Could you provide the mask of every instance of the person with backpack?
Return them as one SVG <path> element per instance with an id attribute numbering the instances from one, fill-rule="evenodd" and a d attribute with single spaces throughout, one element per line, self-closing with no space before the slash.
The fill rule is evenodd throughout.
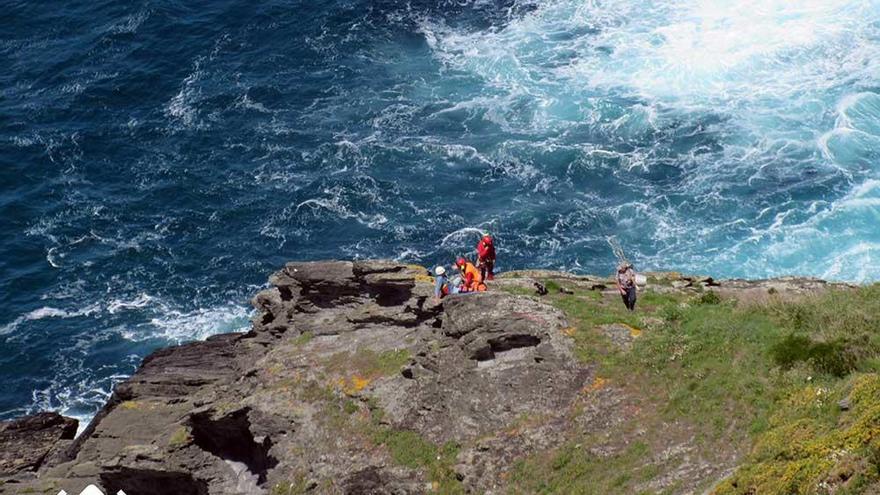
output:
<path id="1" fill-rule="evenodd" d="M 477 261 L 477 266 L 479 269 L 483 280 L 494 280 L 494 267 L 496 255 L 493 238 L 489 234 L 485 234 L 480 240 L 477 245 L 476 248 L 478 256 Z"/>

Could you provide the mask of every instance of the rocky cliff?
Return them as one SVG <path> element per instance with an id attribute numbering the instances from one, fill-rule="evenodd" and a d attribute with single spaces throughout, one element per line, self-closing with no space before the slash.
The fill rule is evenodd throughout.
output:
<path id="1" fill-rule="evenodd" d="M 132 378 L 119 385 L 109 402 L 75 441 L 75 422 L 50 413 L 3 424 L 0 434 L 0 493 L 79 493 L 88 483 L 133 495 L 171 494 L 422 493 L 498 493 L 518 490 L 512 473 L 525 458 L 567 444 L 571 439 L 613 435 L 628 446 L 641 433 L 626 426 L 645 404 L 623 386 L 607 386 L 594 361 L 575 354 L 576 330 L 561 309 L 529 294 L 540 279 L 552 291 L 567 291 L 561 284 L 607 297 L 610 280 L 545 272 L 519 272 L 495 282 L 492 292 L 433 300 L 431 279 L 423 268 L 384 261 L 290 263 L 270 278 L 270 287 L 253 297 L 256 313 L 251 331 L 160 350 L 147 357 Z M 657 291 L 698 292 L 707 287 L 739 296 L 822 290 L 827 285 L 820 281 L 793 279 L 757 282 L 731 281 L 721 285 L 709 278 L 651 274 Z M 665 466 L 673 480 L 644 488 L 690 493 L 729 474 L 744 452 L 734 448 L 713 459 L 690 459 Z M 641 331 L 626 325 L 599 325 L 613 343 L 624 347 Z M 591 449 L 589 455 L 604 456 L 617 447 L 607 442 Z M 678 444 L 686 446 L 694 439 L 683 438 Z"/>

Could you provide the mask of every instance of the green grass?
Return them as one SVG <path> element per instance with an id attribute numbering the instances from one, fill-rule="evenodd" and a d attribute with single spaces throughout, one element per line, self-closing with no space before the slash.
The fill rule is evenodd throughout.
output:
<path id="1" fill-rule="evenodd" d="M 384 445 L 388 450 L 396 464 L 415 469 L 424 469 L 428 475 L 428 478 L 442 488 L 442 493 L 464 493 L 455 477 L 453 467 L 460 447 L 452 442 L 439 446 L 422 438 L 418 433 L 407 430 L 397 430 L 389 428 L 376 428 L 372 436 L 373 441 L 378 445 Z"/>
<path id="2" fill-rule="evenodd" d="M 454 467 L 461 446 L 451 442 L 442 445 L 438 445 L 423 438 L 416 431 L 395 429 L 383 423 L 384 413 L 375 399 L 368 399 L 367 403 L 370 413 L 366 420 L 361 422 L 358 426 L 362 434 L 368 438 L 375 444 L 386 448 L 395 464 L 424 471 L 433 488 L 432 493 L 451 495 L 465 494 L 464 488 L 456 478 Z"/>
<path id="3" fill-rule="evenodd" d="M 774 392 L 777 387 L 785 387 L 785 380 L 778 377 L 775 381 L 764 346 L 774 336 L 775 328 L 767 316 L 753 311 L 739 311 L 728 305 L 693 305 L 683 309 L 680 319 L 669 322 L 658 332 L 648 332 L 635 345 L 633 351 L 621 359 L 623 369 L 650 370 L 640 381 L 663 399 L 659 410 L 669 419 L 685 417 L 696 424 L 709 440 L 717 441 L 721 432 L 729 428 L 732 421 L 750 424 L 761 421 L 778 397 Z M 736 418 L 731 417 L 734 410 L 740 411 Z M 755 373 L 759 369 L 766 373 Z"/>
<path id="4" fill-rule="evenodd" d="M 334 390 L 331 386 L 315 381 L 309 381 L 297 389 L 297 397 L 301 400 L 308 402 L 327 402 L 335 400 Z"/>
<path id="5" fill-rule="evenodd" d="M 352 374 L 371 379 L 395 374 L 399 372 L 401 367 L 409 361 L 411 355 L 408 349 L 389 350 L 378 352 L 368 348 L 362 348 L 353 353 L 341 352 L 330 357 L 327 364 L 328 369 L 348 374 Z"/>
<path id="6" fill-rule="evenodd" d="M 379 353 L 376 357 L 376 364 L 379 373 L 383 375 L 391 375 L 400 372 L 401 367 L 409 361 L 410 357 L 410 352 L 406 349 L 402 349 L 398 350 L 386 351 Z"/>
<path id="7" fill-rule="evenodd" d="M 500 289 L 504 292 L 514 295 L 532 296 L 536 296 L 536 289 L 518 286 L 505 286 Z"/>
<path id="8" fill-rule="evenodd" d="M 685 424 L 694 438 L 688 441 L 708 460 L 721 452 L 752 451 L 731 480 L 737 480 L 737 488 L 725 480 L 717 493 L 757 494 L 822 493 L 818 484 L 831 476 L 846 494 L 880 480 L 880 392 L 872 403 L 841 414 L 835 402 L 846 396 L 854 380 L 875 380 L 880 358 L 880 287 L 872 286 L 850 291 L 836 291 L 792 302 L 779 299 L 760 305 L 739 306 L 708 291 L 692 296 L 641 291 L 635 313 L 626 312 L 619 298 L 581 290 L 572 295 L 549 294 L 545 299 L 564 311 L 574 326 L 575 355 L 585 363 L 598 364 L 598 373 L 639 401 L 643 413 L 634 420 L 640 423 L 619 427 L 621 431 L 640 427 L 647 431 L 639 441 L 644 446 L 609 457 L 596 457 L 583 450 L 599 440 L 584 435 L 553 451 L 537 454 L 519 462 L 514 474 L 513 493 L 637 493 L 636 487 L 664 473 L 664 467 L 645 462 L 667 443 L 659 424 Z M 619 322 L 644 330 L 629 352 L 614 348 L 596 326 Z M 823 400 L 804 408 L 798 400 L 819 390 Z M 787 449 L 790 438 L 804 438 L 804 444 Z"/>
<path id="9" fill-rule="evenodd" d="M 354 401 L 350 400 L 346 400 L 343 404 L 342 408 L 345 413 L 349 415 L 353 414 L 359 410 L 358 406 Z"/>
<path id="10" fill-rule="evenodd" d="M 569 443 L 559 448 L 554 456 L 542 458 L 537 462 L 519 462 L 511 479 L 512 493 L 523 494 L 579 493 L 584 494 L 635 493 L 627 489 L 632 483 L 649 479 L 658 473 L 656 466 L 646 463 L 650 448 L 642 442 L 635 442 L 620 453 L 601 458 L 586 451 L 582 443 Z"/>
<path id="11" fill-rule="evenodd" d="M 186 427 L 181 426 L 170 437 L 168 442 L 170 447 L 180 447 L 185 445 L 189 443 L 192 439 L 189 434 L 189 432 Z"/>
<path id="12" fill-rule="evenodd" d="M 292 340 L 292 345 L 297 346 L 301 346 L 305 345 L 311 341 L 314 337 L 314 335 L 311 331 L 307 331 L 302 333 L 298 336 Z"/>
<path id="13" fill-rule="evenodd" d="M 273 485 L 270 491 L 270 495 L 302 495 L 309 492 L 310 488 L 310 484 L 304 475 L 300 474 L 293 477 L 293 479 L 277 483 Z"/>
<path id="14" fill-rule="evenodd" d="M 595 291 L 576 291 L 575 295 L 557 295 L 547 298 L 550 302 L 563 311 L 577 330 L 574 336 L 575 342 L 575 352 L 579 359 L 587 363 L 598 363 L 607 367 L 619 364 L 620 356 L 612 352 L 613 347 L 605 336 L 595 330 L 597 326 L 606 324 L 623 323 L 636 328 L 644 327 L 646 313 L 641 310 L 634 312 L 627 311 L 619 298 L 608 300 L 602 298 L 602 293 Z M 660 308 L 674 308 L 679 304 L 681 297 L 676 295 L 670 295 L 648 292 L 640 294 L 638 307 L 650 308 L 650 315 L 654 315 Z M 604 370 L 606 374 L 612 370 Z"/>
<path id="15" fill-rule="evenodd" d="M 561 287 L 558 283 L 553 280 L 544 280 L 542 283 L 547 290 L 549 294 L 556 294 L 560 292 Z"/>

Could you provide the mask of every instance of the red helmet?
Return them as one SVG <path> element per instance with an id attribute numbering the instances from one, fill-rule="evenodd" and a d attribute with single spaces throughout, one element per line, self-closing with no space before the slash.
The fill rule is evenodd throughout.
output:
<path id="1" fill-rule="evenodd" d="M 488 245 L 492 245 L 493 241 L 492 237 L 491 236 L 487 234 L 482 238 L 482 242 L 483 242 Z"/>
<path id="2" fill-rule="evenodd" d="M 463 267 L 466 265 L 467 261 L 464 257 L 459 257 L 456 261 L 456 265 L 459 267 Z"/>

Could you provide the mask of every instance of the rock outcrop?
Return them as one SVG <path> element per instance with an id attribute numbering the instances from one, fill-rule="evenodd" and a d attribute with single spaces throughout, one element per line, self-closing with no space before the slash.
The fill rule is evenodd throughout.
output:
<path id="1" fill-rule="evenodd" d="M 250 333 L 218 335 L 205 341 L 163 349 L 150 355 L 131 378 L 119 385 L 111 399 L 80 437 L 66 446 L 55 441 L 72 436 L 69 425 L 62 432 L 56 425 L 61 417 L 26 420 L 4 427 L 4 451 L 13 452 L 17 425 L 46 432 L 45 440 L 31 445 L 33 455 L 4 461 L 5 493 L 24 491 L 77 493 L 90 483 L 114 493 L 122 488 L 128 495 L 167 493 L 200 495 L 286 493 L 425 493 L 437 487 L 438 476 L 475 492 L 491 492 L 501 486 L 513 461 L 527 453 L 552 446 L 573 423 L 570 416 L 588 412 L 597 418 L 604 416 L 594 407 L 574 407 L 585 400 L 581 391 L 593 381 L 592 369 L 574 360 L 563 314 L 534 299 L 497 292 L 433 300 L 431 280 L 421 268 L 386 261 L 290 263 L 270 278 L 271 287 L 253 297 L 256 313 Z M 444 452 L 444 463 L 424 455 Z M 53 448 L 61 451 L 43 463 Z"/>
<path id="2" fill-rule="evenodd" d="M 65 442 L 73 439 L 77 430 L 78 422 L 74 419 L 63 417 L 56 413 L 44 412 L 6 422 L 0 422 L 0 477 L 12 477 L 34 473 L 63 448 Z"/>
<path id="3" fill-rule="evenodd" d="M 147 357 L 135 374 L 122 384 L 80 437 L 72 441 L 77 422 L 49 413 L 0 424 L 0 493 L 77 493 L 92 483 L 111 493 L 123 489 L 128 495 L 179 494 L 189 495 L 293 493 L 410 494 L 448 490 L 481 493 L 504 493 L 516 461 L 532 454 L 552 449 L 576 435 L 608 434 L 638 409 L 622 391 L 595 374 L 592 365 L 573 357 L 572 330 L 563 314 L 538 298 L 510 293 L 533 293 L 537 281 L 559 290 L 558 282 L 590 291 L 614 291 L 612 279 L 547 272 L 515 272 L 495 280 L 492 292 L 434 300 L 432 281 L 423 268 L 382 261 L 290 263 L 270 278 L 270 287 L 255 296 L 253 326 L 248 333 L 217 335 L 206 340 L 160 350 Z M 715 291 L 737 297 L 757 298 L 778 292 L 809 292 L 824 289 L 825 282 L 806 279 L 717 282 L 710 278 L 658 273 L 647 275 L 653 291 Z M 599 327 L 613 345 L 627 349 L 640 330 L 620 324 Z M 725 465 L 679 473 L 693 486 L 718 476 Z"/>

